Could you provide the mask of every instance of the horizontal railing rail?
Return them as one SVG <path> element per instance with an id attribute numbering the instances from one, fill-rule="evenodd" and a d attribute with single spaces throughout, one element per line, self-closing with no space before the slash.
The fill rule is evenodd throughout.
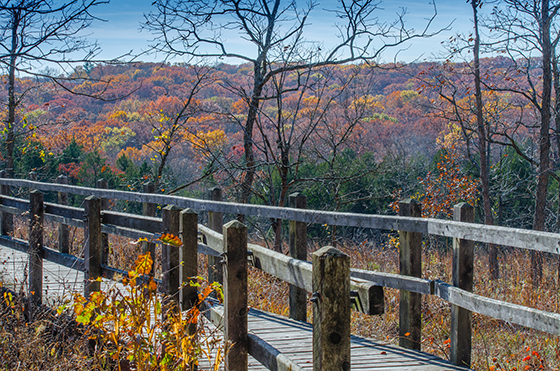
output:
<path id="1" fill-rule="evenodd" d="M 469 240 L 475 242 L 496 244 L 556 254 L 560 254 L 560 234 L 555 233 L 479 224 L 474 227 L 471 223 L 425 218 L 347 213 L 286 208 L 260 205 L 254 205 L 195 199 L 176 196 L 103 189 L 46 183 L 26 180 L 0 178 L 0 185 L 15 186 L 54 192 L 66 192 L 78 195 L 137 202 L 170 205 L 202 211 L 246 215 L 311 223 L 385 230 L 412 232 Z"/>

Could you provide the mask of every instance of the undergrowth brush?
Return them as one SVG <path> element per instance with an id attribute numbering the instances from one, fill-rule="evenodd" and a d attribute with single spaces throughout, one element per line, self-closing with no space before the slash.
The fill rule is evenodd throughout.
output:
<path id="1" fill-rule="evenodd" d="M 198 300 L 190 310 L 180 312 L 177 299 L 160 294 L 152 274 L 153 262 L 150 253 L 139 255 L 125 276 L 107 290 L 93 293 L 87 298 L 78 293 L 74 294 L 73 300 L 59 304 L 57 310 L 43 307 L 30 310 L 24 282 L 19 283 L 19 294 L 5 289 L 0 302 L 0 370 L 117 370 L 121 371 L 218 370 L 223 361 L 226 350 L 219 334 L 215 328 L 206 325 L 202 315 L 203 302 L 212 294 L 221 300 L 222 296 L 221 287 L 217 284 L 209 284 L 201 277 L 193 277 L 189 283 L 199 288 Z M 118 262 L 121 267 L 130 267 L 130 254 L 138 249 L 137 244 L 132 244 L 128 243 L 112 245 L 127 251 L 126 255 L 121 251 L 111 259 L 122 259 Z M 14 286 L 6 273 L 2 278 L 7 285 Z M 25 238 L 25 232 L 15 233 L 18 237 Z"/>
<path id="2" fill-rule="evenodd" d="M 89 338 L 71 316 L 58 314 L 51 309 L 44 307 L 35 311 L 31 318 L 26 308 L 27 300 L 23 295 L 19 295 L 7 290 L 3 290 L 3 296 L 0 300 L 0 370 L 88 370 L 93 365 L 88 358 Z"/>

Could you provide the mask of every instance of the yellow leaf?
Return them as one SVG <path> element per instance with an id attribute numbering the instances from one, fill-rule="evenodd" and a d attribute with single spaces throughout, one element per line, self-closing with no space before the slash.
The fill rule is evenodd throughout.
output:
<path id="1" fill-rule="evenodd" d="M 182 242 L 180 238 L 179 237 L 169 233 L 166 233 L 159 237 L 158 240 L 166 244 L 175 246 L 179 247 L 182 246 Z"/>
<path id="2" fill-rule="evenodd" d="M 149 274 L 152 268 L 153 261 L 151 257 L 150 252 L 145 253 L 147 254 L 141 254 L 135 262 L 135 269 L 138 274 Z"/>
<path id="3" fill-rule="evenodd" d="M 157 287 L 157 285 L 154 280 L 150 280 L 149 285 L 149 289 L 152 291 L 156 291 Z"/>

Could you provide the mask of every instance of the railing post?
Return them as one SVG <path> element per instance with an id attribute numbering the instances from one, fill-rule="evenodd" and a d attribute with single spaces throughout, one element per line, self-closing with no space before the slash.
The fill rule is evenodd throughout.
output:
<path id="1" fill-rule="evenodd" d="M 181 251 L 182 273 L 181 278 L 182 286 L 181 303 L 183 311 L 190 309 L 197 303 L 198 299 L 197 287 L 190 285 L 190 277 L 194 277 L 195 283 L 197 274 L 198 255 L 197 251 L 198 247 L 198 215 L 193 209 L 186 209 L 181 212 L 181 229 L 183 245 Z"/>
<path id="2" fill-rule="evenodd" d="M 248 370 L 248 331 L 247 318 L 248 314 L 247 299 L 247 227 L 235 219 L 223 226 L 224 259 L 226 263 L 223 271 L 224 305 L 224 338 L 227 344 L 231 346 L 227 352 L 225 359 L 225 366 L 227 370 L 244 371 Z"/>
<path id="3" fill-rule="evenodd" d="M 162 288 L 163 292 L 170 296 L 175 303 L 174 310 L 179 310 L 180 269 L 180 260 L 179 247 L 164 243 L 162 246 Z M 167 205 L 162 211 L 163 232 L 179 237 L 180 225 L 180 214 L 181 210 L 179 207 L 172 205 Z"/>
<path id="4" fill-rule="evenodd" d="M 350 260 L 349 256 L 330 246 L 326 246 L 313 253 L 312 262 L 313 312 L 313 371 L 340 370 L 350 370 Z"/>
<path id="5" fill-rule="evenodd" d="M 4 235 L 13 234 L 13 215 L 5 212 L 1 212 L 1 219 L 0 223 L 1 225 L 1 234 Z M 11 187 L 8 185 L 1 185 L 0 191 L 3 196 L 11 196 Z M 9 172 L 5 170 L 0 170 L 0 178 L 10 178 Z"/>
<path id="6" fill-rule="evenodd" d="M 455 305 L 451 305 L 451 312 L 450 351 L 450 359 L 452 363 L 456 365 L 470 367 L 471 359 L 471 312 Z M 473 279 L 474 241 L 453 238 L 453 259 L 452 280 L 453 286 L 469 292 L 473 291 Z M 455 221 L 467 222 L 471 223 L 474 222 L 474 207 L 465 203 L 460 203 L 454 207 L 454 212 L 453 217 Z"/>
<path id="7" fill-rule="evenodd" d="M 142 215 L 145 216 L 156 217 L 156 204 L 152 203 L 143 202 L 142 207 Z M 150 252 L 151 258 L 155 260 L 155 244 L 151 242 L 145 241 L 142 246 L 143 248 L 143 253 Z M 143 183 L 143 193 L 155 193 L 155 184 L 151 183 Z M 150 273 L 152 276 L 154 273 L 154 269 Z"/>
<path id="8" fill-rule="evenodd" d="M 89 196 L 84 201 L 85 215 L 87 219 L 85 235 L 86 244 L 84 254 L 85 272 L 84 295 L 87 298 L 93 292 L 100 290 L 100 283 L 97 279 L 101 277 L 102 273 L 101 268 L 102 243 L 101 224 L 101 200 L 93 196 Z"/>
<path id="9" fill-rule="evenodd" d="M 102 233 L 101 237 L 102 239 L 102 247 L 101 264 L 108 265 L 108 258 L 110 250 L 109 247 L 109 243 L 108 234 Z M 99 179 L 96 183 L 97 188 L 102 189 L 108 189 L 108 184 L 107 180 L 103 179 Z M 109 200 L 106 198 L 101 198 L 101 210 L 109 210 Z"/>
<path id="10" fill-rule="evenodd" d="M 208 280 L 210 283 L 215 282 L 223 283 L 222 277 L 223 277 L 222 265 L 218 262 L 221 260 L 217 257 L 208 255 Z M 223 213 L 210 211 L 208 213 L 208 221 L 209 227 L 214 231 L 221 233 L 223 226 Z M 208 190 L 208 196 L 209 200 L 216 201 L 222 201 L 222 190 L 217 187 Z"/>
<path id="11" fill-rule="evenodd" d="M 293 258 L 305 261 L 307 260 L 307 223 L 303 222 L 291 221 L 289 223 L 289 240 L 290 256 Z M 301 321 L 307 321 L 307 291 L 291 284 L 289 286 L 289 314 L 290 318 Z M 294 193 L 289 196 L 289 204 L 291 208 L 298 208 L 305 209 L 307 206 L 306 197 L 300 193 Z"/>
<path id="12" fill-rule="evenodd" d="M 44 255 L 43 240 L 44 214 L 43 193 L 37 190 L 30 191 L 30 201 L 31 211 L 30 216 L 29 249 L 28 253 L 29 257 L 29 295 L 31 308 L 38 308 L 42 303 L 43 281 L 43 259 Z"/>
<path id="13" fill-rule="evenodd" d="M 69 253 L 69 231 L 68 226 L 62 223 L 58 223 L 58 240 L 59 252 L 64 253 Z M 69 205 L 68 196 L 68 192 L 58 192 L 58 203 L 61 205 Z M 67 176 L 61 175 L 57 177 L 57 183 L 60 184 L 64 184 L 64 185 L 68 184 L 68 180 Z"/>
<path id="14" fill-rule="evenodd" d="M 421 346 L 421 302 L 422 298 L 420 293 L 416 293 L 405 290 L 400 290 L 399 319 L 399 346 L 410 349 L 420 350 Z M 399 263 L 401 275 L 406 275 L 421 278 L 421 273 L 422 259 L 421 255 L 422 239 L 422 234 L 418 232 L 411 232 L 399 231 L 400 251 Z M 399 203 L 399 216 L 414 217 L 421 217 L 421 204 L 415 200 L 407 199 Z"/>

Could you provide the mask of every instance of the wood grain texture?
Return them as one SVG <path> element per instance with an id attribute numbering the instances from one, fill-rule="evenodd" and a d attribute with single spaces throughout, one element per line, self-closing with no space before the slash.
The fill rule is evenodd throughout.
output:
<path id="1" fill-rule="evenodd" d="M 19 209 L 19 213 L 24 212 L 22 211 L 27 211 L 29 206 L 29 200 L 6 196 L 2 196 L 0 200 L 0 201 L 2 205 L 14 208 Z"/>
<path id="2" fill-rule="evenodd" d="M 142 215 L 150 217 L 156 217 L 156 207 L 157 205 L 153 203 L 143 202 L 142 205 Z M 143 253 L 149 252 L 152 258 L 155 257 L 155 244 L 149 239 L 151 241 L 143 241 L 142 244 Z M 156 189 L 155 184 L 151 183 L 144 183 L 143 186 L 143 193 L 149 193 L 147 194 L 155 193 Z M 153 270 L 149 273 L 153 276 L 155 269 L 151 269 Z"/>
<path id="3" fill-rule="evenodd" d="M 555 335 L 560 335 L 560 314 L 543 311 L 478 295 L 469 292 L 452 286 L 447 283 L 435 280 L 435 295 L 450 303 L 470 311 L 508 322 L 513 323 Z"/>
<path id="4" fill-rule="evenodd" d="M 102 232 L 101 239 L 102 237 L 102 242 L 101 263 L 107 266 L 108 262 L 109 252 L 109 245 L 108 234 Z M 108 183 L 106 179 L 98 179 L 96 182 L 96 187 L 100 189 L 108 189 Z M 102 212 L 109 209 L 109 199 L 105 198 L 101 198 L 101 208 Z"/>
<path id="5" fill-rule="evenodd" d="M 400 290 L 399 311 L 399 345 L 408 349 L 420 350 L 421 346 L 421 318 L 422 314 L 421 307 L 421 294 L 404 290 Z M 422 240 L 422 234 L 417 232 L 409 232 L 399 230 L 399 259 L 400 275 L 404 275 L 419 278 L 421 277 L 422 258 L 421 254 Z M 411 198 L 403 201 L 399 202 L 399 216 L 421 218 L 421 204 Z"/>
<path id="6" fill-rule="evenodd" d="M 290 256 L 295 259 L 306 261 L 307 259 L 307 222 L 289 221 L 289 246 Z M 307 321 L 307 291 L 293 284 L 289 284 L 289 317 L 296 320 L 303 321 Z M 289 196 L 289 206 L 292 208 L 303 209 L 307 209 L 307 199 L 302 193 L 294 193 Z"/>
<path id="7" fill-rule="evenodd" d="M 223 283 L 223 267 L 219 262 L 221 258 L 212 256 L 208 256 L 208 278 L 209 282 L 216 282 Z M 218 233 L 222 233 L 223 223 L 223 213 L 218 211 L 212 211 L 208 210 L 208 227 L 213 231 Z M 220 202 L 222 201 L 222 191 L 218 186 L 208 190 L 208 200 Z M 220 241 L 219 243 L 220 247 L 222 244 Z"/>
<path id="8" fill-rule="evenodd" d="M 43 280 L 43 259 L 44 255 L 43 242 L 44 216 L 43 197 L 43 193 L 36 190 L 30 191 L 30 203 L 31 207 L 30 212 L 29 235 L 29 249 L 28 253 L 29 259 L 29 290 L 28 294 L 30 299 L 31 308 L 39 308 L 42 304 Z"/>
<path id="9" fill-rule="evenodd" d="M 350 371 L 350 348 L 350 257 L 333 247 L 325 246 L 312 254 L 313 270 L 313 326 L 313 371 L 334 370 Z"/>
<path id="10" fill-rule="evenodd" d="M 312 325 L 250 308 L 248 319 L 248 335 L 249 353 L 272 369 L 287 370 L 312 370 Z M 433 355 L 410 351 L 352 335 L 351 355 L 352 369 L 375 370 L 408 370 L 423 371 L 466 370 L 466 368 L 455 366 Z M 59 302 L 60 298 L 70 298 L 72 292 L 83 289 L 82 271 L 65 268 L 45 261 L 44 266 L 45 277 L 43 291 L 44 297 L 49 298 L 49 302 Z M 0 267 L 4 277 L 15 277 L 19 282 L 23 280 L 23 268 L 27 261 L 27 254 L 0 246 Z M 213 313 L 216 325 L 223 328 L 223 307 L 216 304 L 207 314 Z M 248 362 L 249 370 L 262 370 L 266 368 L 250 358 Z M 115 283 L 100 282 L 103 289 Z M 5 237 L 0 237 L 0 242 L 3 246 Z M 51 250 L 53 254 L 62 255 L 57 251 Z M 110 276 L 109 272 L 104 270 L 104 274 Z M 115 274 L 123 274 L 115 270 Z M 269 345 L 264 345 L 261 341 Z"/>
<path id="11" fill-rule="evenodd" d="M 451 310 L 450 351 L 450 359 L 453 364 L 470 367 L 471 359 L 471 339 L 472 331 L 471 324 L 472 316 L 470 311 L 456 305 L 452 305 Z M 472 293 L 473 288 L 474 256 L 474 242 L 455 238 L 453 241 L 452 281 L 454 286 Z M 474 222 L 474 207 L 462 202 L 454 207 L 454 220 L 465 222 Z"/>
<path id="12" fill-rule="evenodd" d="M 58 223 L 58 244 L 59 252 L 67 254 L 69 251 L 69 230 L 67 225 L 63 223 Z M 69 201 L 68 200 L 68 193 L 59 191 L 57 194 L 58 200 L 58 204 L 67 206 Z M 67 185 L 68 183 L 68 179 L 66 175 L 61 175 L 57 177 L 57 183 Z"/>
<path id="13" fill-rule="evenodd" d="M 181 306 L 182 310 L 187 310 L 191 308 L 197 303 L 198 299 L 197 287 L 189 284 L 191 281 L 196 283 L 198 260 L 198 215 L 193 209 L 186 209 L 180 212 L 181 226 L 181 234 L 183 245 L 181 248 L 181 256 L 180 258 L 182 266 L 181 275 Z"/>
<path id="14" fill-rule="evenodd" d="M 312 292 L 312 263 L 296 259 L 255 244 L 249 244 L 248 247 L 252 254 L 255 267 L 261 270 L 285 281 L 307 292 Z M 369 282 L 362 279 L 356 278 L 351 280 L 351 290 L 356 291 L 359 296 L 359 302 L 363 304 L 357 309 L 366 314 L 374 315 L 383 313 L 384 309 L 382 288 L 376 283 Z M 207 242 L 208 246 L 216 251 L 220 251 L 218 248 L 222 241 L 222 235 L 210 231 L 205 227 L 199 225 L 199 229 L 207 238 Z"/>
<path id="15" fill-rule="evenodd" d="M 555 334 L 559 333 L 560 328 L 558 315 L 511 304 L 475 295 L 456 288 L 447 287 L 438 281 L 437 293 L 433 289 L 434 281 L 379 272 L 352 270 L 352 275 L 379 284 L 424 294 L 433 293 L 461 307 L 497 318 Z M 389 217 L 402 222 L 405 227 L 415 226 L 411 231 L 431 230 L 435 228 L 440 235 L 453 236 L 461 238 L 479 234 L 482 240 L 498 234 L 503 235 L 497 240 L 508 241 L 512 237 L 515 241 L 511 245 L 531 243 L 536 240 L 535 246 L 546 246 L 551 249 L 558 238 L 558 234 L 518 230 L 499 227 L 474 225 L 462 222 L 452 222 L 432 220 L 411 221 L 409 217 Z M 288 280 L 298 281 L 306 288 L 309 284 L 305 277 L 309 263 L 284 262 L 278 257 L 265 252 L 262 258 L 257 257 L 257 261 L 268 264 L 279 272 L 287 271 L 290 273 L 277 273 Z M 85 224 L 80 219 L 85 215 L 83 209 L 45 203 L 45 218 L 81 227 Z M 52 259 L 66 265 L 83 264 L 81 259 L 54 252 L 45 248 L 45 260 Z M 124 236 L 154 236 L 147 232 L 102 224 L 102 231 L 106 233 L 111 231 Z M 3 205 L 9 204 L 18 207 L 2 206 L 2 210 L 16 211 L 20 213 L 28 209 L 29 201 L 9 197 L 1 200 Z M 344 214 L 337 215 L 338 223 L 352 223 L 356 214 L 350 214 L 348 220 Z M 220 233 L 205 233 L 209 241 L 222 241 Z M 293 214 L 297 217 L 306 218 L 310 215 L 316 215 L 329 217 L 334 215 L 313 212 L 309 214 Z M 117 219 L 136 218 L 127 214 L 113 215 Z M 231 204 L 209 205 L 217 209 L 231 207 Z M 198 244 L 199 250 L 209 252 L 204 244 Z M 11 240 L 11 245 L 22 247 L 16 240 Z M 56 190 L 67 190 L 56 184 Z M 47 213 L 49 211 L 66 216 L 59 216 Z M 154 223 L 161 223 L 160 219 L 155 218 Z M 36 181 L 33 185 L 42 185 Z M 299 213 L 303 210 L 291 210 Z M 514 237 L 508 236 L 509 231 Z M 376 216 L 362 216 L 367 218 Z"/>
<path id="16" fill-rule="evenodd" d="M 313 370 L 312 345 L 312 338 L 313 328 L 311 324 L 298 321 L 252 308 L 249 312 L 249 354 L 256 359 L 261 359 L 275 356 L 277 351 L 303 370 Z M 379 369 L 386 370 L 447 371 L 467 370 L 467 368 L 453 365 L 436 356 L 429 354 L 392 346 L 369 339 L 351 335 L 351 369 L 377 370 Z M 223 324 L 223 307 L 219 305 L 214 305 L 205 313 L 215 325 L 221 328 Z M 263 355 L 256 353 L 257 347 L 253 347 L 251 334 L 261 339 L 274 349 L 273 354 Z M 249 369 L 261 369 L 250 364 Z M 262 351 L 267 352 L 264 348 Z"/>
<path id="17" fill-rule="evenodd" d="M 2 212 L 0 216 L 0 233 L 3 235 L 8 235 L 13 233 L 13 215 L 9 213 Z M 10 185 L 1 183 L 0 190 L 0 194 L 4 196 L 11 196 L 11 189 Z M 9 172 L 6 170 L 0 170 L 0 179 L 6 179 L 11 177 Z"/>
<path id="18" fill-rule="evenodd" d="M 225 362 L 227 370 L 246 371 L 248 368 L 248 338 L 247 321 L 248 309 L 247 302 L 248 298 L 247 287 L 247 227 L 238 221 L 234 220 L 223 226 L 224 243 L 224 261 L 225 261 L 223 273 L 224 307 L 224 338 L 229 349 L 226 355 Z"/>
<path id="19" fill-rule="evenodd" d="M 162 225 L 162 219 L 160 218 L 145 216 L 140 216 L 132 214 L 109 211 L 103 211 L 102 216 L 104 224 L 109 224 L 125 228 L 140 230 L 153 233 L 161 233 L 164 228 Z M 176 210 L 181 210 L 181 209 L 175 206 Z"/>
<path id="20" fill-rule="evenodd" d="M 87 220 L 85 234 L 85 249 L 84 253 L 85 273 L 84 296 L 87 298 L 93 292 L 100 290 L 100 283 L 97 279 L 101 277 L 102 273 L 101 268 L 102 241 L 101 224 L 101 200 L 93 196 L 89 196 L 84 201 L 84 207 Z"/>
<path id="21" fill-rule="evenodd" d="M 430 295 L 433 294 L 433 281 L 431 280 L 395 274 L 377 271 L 372 271 L 361 269 L 351 268 L 351 277 L 360 278 L 366 280 L 384 287 L 406 290 L 426 295 Z"/>
<path id="22" fill-rule="evenodd" d="M 179 310 L 180 301 L 179 292 L 181 284 L 180 279 L 181 266 L 180 263 L 180 247 L 163 243 L 162 248 L 162 281 L 161 290 L 173 300 L 174 304 L 174 310 Z M 181 209 L 172 205 L 168 205 L 162 209 L 162 233 L 167 233 L 179 237 L 180 235 L 180 215 Z"/>

